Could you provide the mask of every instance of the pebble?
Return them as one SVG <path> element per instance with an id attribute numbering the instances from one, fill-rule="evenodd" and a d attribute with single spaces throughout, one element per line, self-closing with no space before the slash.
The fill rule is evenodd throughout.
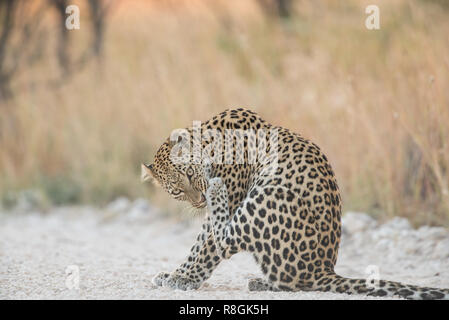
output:
<path id="1" fill-rule="evenodd" d="M 108 206 L 107 204 L 106 210 L 115 213 L 120 213 L 125 211 L 129 209 L 131 204 L 131 202 L 128 198 L 124 197 L 120 197 L 112 201 Z"/>
<path id="2" fill-rule="evenodd" d="M 367 214 L 361 213 L 352 212 L 348 212 L 342 216 L 342 232 L 346 234 L 354 234 L 358 232 L 362 232 L 369 229 L 375 228 L 377 224 L 375 220 Z"/>

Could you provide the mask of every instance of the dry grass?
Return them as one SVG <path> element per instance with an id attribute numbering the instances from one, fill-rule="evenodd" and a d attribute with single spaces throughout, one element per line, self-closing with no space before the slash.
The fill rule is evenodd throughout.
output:
<path id="1" fill-rule="evenodd" d="M 185 127 L 195 119 L 205 120 L 228 107 L 243 106 L 251 107 L 271 122 L 293 129 L 317 142 L 330 157 L 342 190 L 345 209 L 365 210 L 382 218 L 398 215 L 407 216 L 416 224 L 429 223 L 449 226 L 449 12 L 435 1 L 384 1 L 381 5 L 381 31 L 368 31 L 364 26 L 364 3 L 359 1 L 301 1 L 296 19 L 283 23 L 264 18 L 253 1 L 220 1 L 212 7 L 203 1 L 177 7 L 135 5 L 129 8 L 125 2 L 111 18 L 106 40 L 106 54 L 100 66 L 93 64 L 78 73 L 63 87 L 56 89 L 30 83 L 41 82 L 58 71 L 50 51 L 41 63 L 18 78 L 15 84 L 17 96 L 6 105 L 0 105 L 0 185 L 2 192 L 24 188 L 41 188 L 55 202 L 80 201 L 103 203 L 119 195 L 140 196 L 147 194 L 147 188 L 139 183 L 139 162 L 151 159 L 157 147 L 173 128 Z M 88 36 L 83 28 L 72 36 L 77 48 L 84 46 Z M 158 203 L 169 203 L 166 197 L 157 192 Z"/>

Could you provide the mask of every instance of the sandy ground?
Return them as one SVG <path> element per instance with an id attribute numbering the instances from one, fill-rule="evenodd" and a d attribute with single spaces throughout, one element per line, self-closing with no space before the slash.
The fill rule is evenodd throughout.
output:
<path id="1" fill-rule="evenodd" d="M 132 203 L 122 199 L 102 210 L 86 207 L 58 208 L 46 214 L 35 212 L 0 212 L 0 299 L 373 299 L 364 296 L 310 292 L 282 293 L 265 292 L 254 293 L 247 290 L 247 279 L 262 275 L 250 254 L 241 253 L 221 263 L 210 279 L 197 291 L 182 291 L 152 286 L 151 279 L 159 271 L 170 271 L 182 262 L 193 242 L 201 222 L 199 218 L 181 222 L 163 216 L 142 199 Z M 394 280 L 421 285 L 449 288 L 449 232 L 442 228 L 423 227 L 416 230 L 411 228 L 407 220 L 397 218 L 385 224 L 379 225 L 366 214 L 347 213 L 344 218 L 343 238 L 336 272 L 349 277 L 363 277 L 379 275 L 383 279 Z"/>

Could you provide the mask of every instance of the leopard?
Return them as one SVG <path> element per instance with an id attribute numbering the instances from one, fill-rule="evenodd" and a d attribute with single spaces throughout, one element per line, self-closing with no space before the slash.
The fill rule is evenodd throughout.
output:
<path id="1" fill-rule="evenodd" d="M 192 207 L 206 211 L 201 228 L 186 260 L 172 272 L 160 272 L 151 280 L 155 286 L 184 290 L 197 290 L 209 278 L 220 262 L 240 252 L 249 252 L 261 269 L 263 277 L 248 279 L 248 291 L 313 291 L 364 295 L 378 297 L 395 297 L 409 299 L 449 299 L 449 289 L 424 287 L 392 281 L 347 278 L 337 274 L 335 270 L 341 237 L 342 200 L 335 174 L 328 159 L 317 144 L 286 128 L 271 124 L 249 108 L 230 108 L 195 126 L 187 126 L 177 138 L 171 135 L 164 141 L 155 154 L 153 163 L 141 165 L 141 181 L 152 181 L 163 189 L 174 199 L 188 202 Z M 183 140 L 193 136 L 198 132 L 212 132 L 207 139 L 200 139 L 197 149 L 210 152 L 200 153 L 200 160 L 192 153 L 175 158 L 183 153 L 179 146 Z M 231 148 L 220 148 L 215 143 L 224 139 L 233 143 Z M 226 137 L 227 132 L 235 132 L 230 137 Z"/>

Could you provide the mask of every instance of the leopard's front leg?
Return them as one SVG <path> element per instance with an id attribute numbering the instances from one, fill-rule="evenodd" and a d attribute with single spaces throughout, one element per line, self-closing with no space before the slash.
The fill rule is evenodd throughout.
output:
<path id="1" fill-rule="evenodd" d="M 227 259 L 228 258 L 239 251 L 237 240 L 234 236 L 232 221 L 228 203 L 229 203 L 226 185 L 222 182 L 221 178 L 211 178 L 209 181 L 209 187 L 206 193 L 206 197 L 209 214 L 215 242 L 219 256 Z"/>
<path id="2" fill-rule="evenodd" d="M 210 165 L 205 165 L 205 174 L 210 186 L 206 195 L 208 203 L 209 212 L 195 243 L 191 249 L 190 254 L 186 261 L 172 273 L 162 272 L 155 276 L 152 281 L 155 285 L 185 290 L 196 289 L 200 287 L 202 283 L 210 277 L 213 271 L 223 258 L 228 258 L 240 249 L 230 245 L 236 242 L 229 236 L 230 220 L 230 216 L 228 206 L 228 199 L 226 187 L 219 178 L 210 179 L 212 172 Z M 215 208 L 216 204 L 223 205 L 224 210 L 219 213 Z"/>
<path id="3" fill-rule="evenodd" d="M 171 273 L 167 272 L 162 272 L 156 275 L 152 280 L 153 284 L 170 288 L 175 289 L 187 290 L 198 289 L 204 281 L 210 277 L 213 271 L 222 259 L 217 253 L 216 246 L 214 242 L 210 219 L 208 216 L 206 220 L 203 224 L 201 231 L 196 238 L 196 242 L 192 247 L 187 260 Z"/>

